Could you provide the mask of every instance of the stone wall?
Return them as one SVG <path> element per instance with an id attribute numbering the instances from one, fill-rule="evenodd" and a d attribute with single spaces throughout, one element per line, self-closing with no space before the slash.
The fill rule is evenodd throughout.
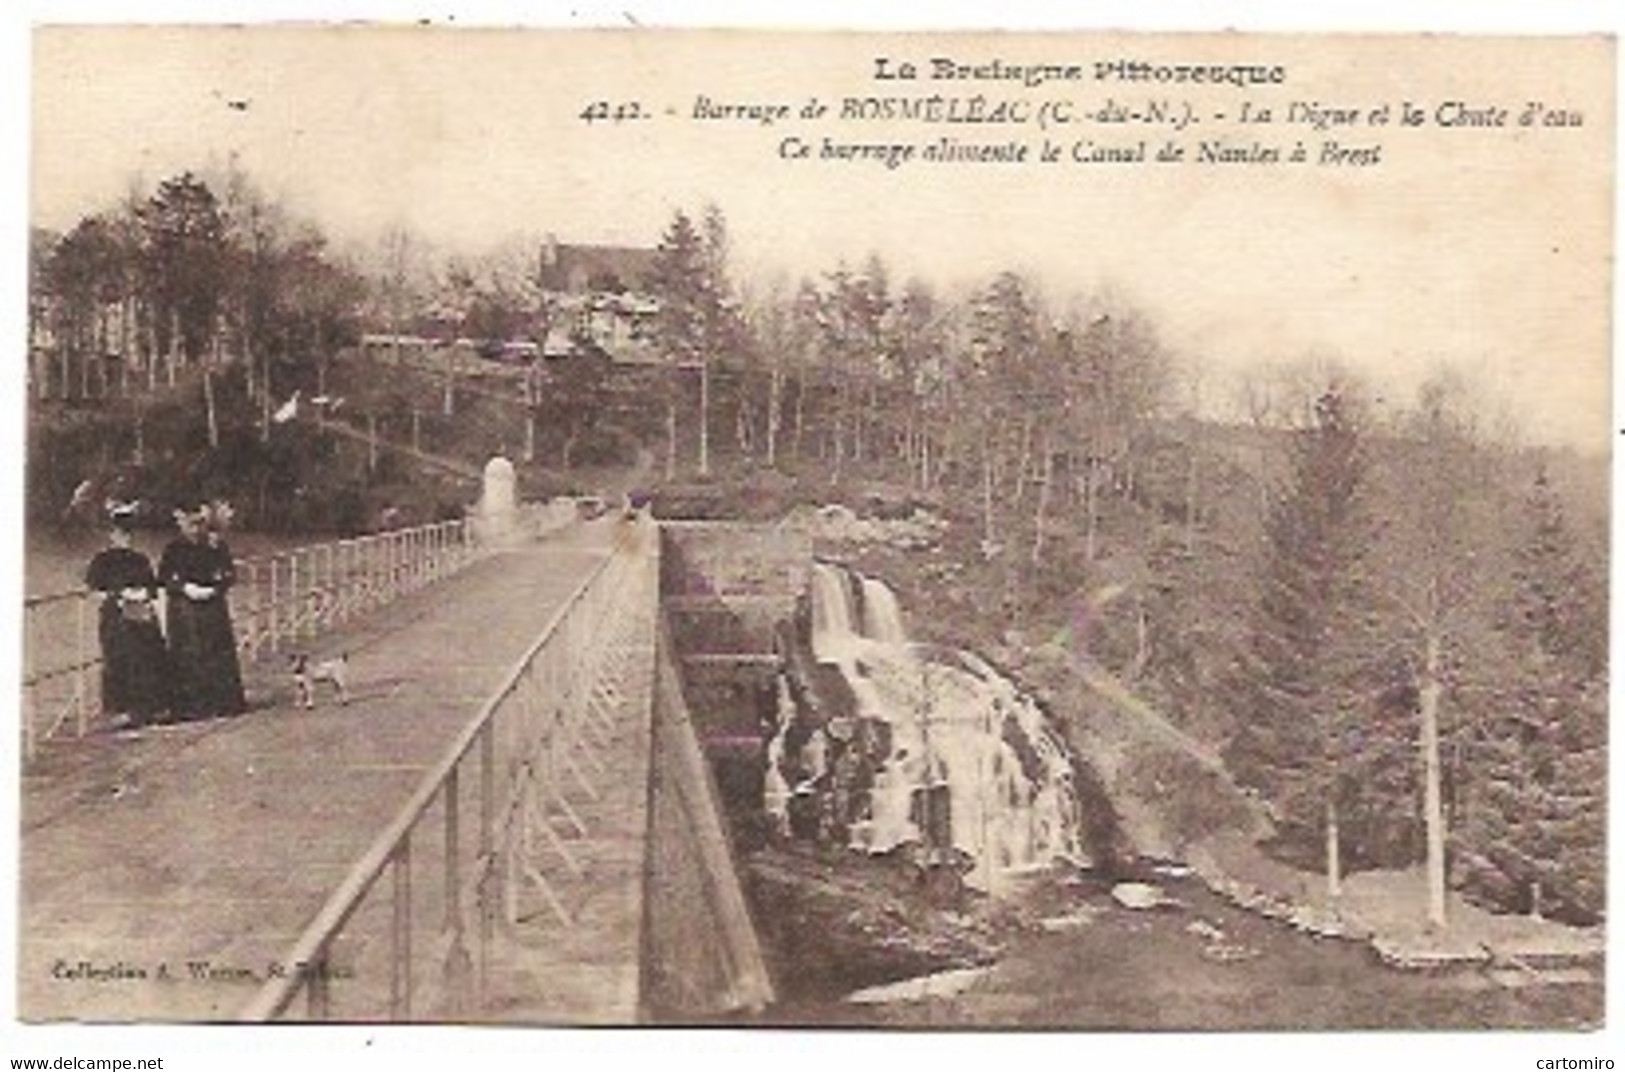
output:
<path id="1" fill-rule="evenodd" d="M 732 613 L 749 627 L 752 647 L 722 649 L 771 651 L 772 626 L 793 616 L 796 599 L 808 590 L 812 558 L 811 536 L 772 525 L 717 522 L 668 522 L 661 525 L 663 539 L 661 592 L 664 606 L 680 615 L 698 613 Z"/>
<path id="2" fill-rule="evenodd" d="M 766 743 L 774 722 L 777 692 L 776 681 L 782 662 L 776 637 L 794 620 L 798 603 L 809 590 L 812 559 L 811 536 L 772 525 L 724 522 L 662 522 L 661 604 L 673 639 L 674 654 L 698 739 L 716 774 L 727 811 L 740 823 L 748 816 L 759 816 Z"/>

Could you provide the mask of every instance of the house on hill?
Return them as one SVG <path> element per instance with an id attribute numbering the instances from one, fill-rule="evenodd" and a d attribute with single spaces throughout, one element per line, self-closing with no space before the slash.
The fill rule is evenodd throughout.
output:
<path id="1" fill-rule="evenodd" d="M 539 280 L 543 289 L 556 294 L 621 293 L 647 292 L 657 256 L 654 249 L 621 246 L 562 244 L 550 234 L 544 241 L 539 258 Z"/>
<path id="2" fill-rule="evenodd" d="M 654 249 L 620 246 L 563 244 L 551 235 L 544 242 L 538 259 L 538 281 L 558 311 L 541 351 L 545 357 L 559 359 L 588 350 L 598 351 L 616 364 L 635 365 L 658 363 L 661 358 L 648 341 L 653 320 L 659 311 L 659 303 L 650 293 L 649 283 L 657 255 Z"/>
<path id="3" fill-rule="evenodd" d="M 361 339 L 364 350 L 430 362 L 435 368 L 465 367 L 472 371 L 483 370 L 485 361 L 524 367 L 537 360 L 562 361 L 586 356 L 618 365 L 658 364 L 661 358 L 650 340 L 660 305 L 648 286 L 658 253 L 653 248 L 561 243 L 549 235 L 538 252 L 535 265 L 510 266 L 504 278 L 491 282 L 468 271 L 450 276 L 412 312 L 401 334 L 371 332 Z"/>

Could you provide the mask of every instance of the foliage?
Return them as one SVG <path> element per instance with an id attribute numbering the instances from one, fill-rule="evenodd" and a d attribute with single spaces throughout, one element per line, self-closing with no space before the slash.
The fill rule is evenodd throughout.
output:
<path id="1" fill-rule="evenodd" d="M 210 342 L 224 295 L 224 269 L 228 254 L 225 236 L 225 222 L 218 199 L 206 183 L 188 171 L 160 183 L 152 197 L 136 211 L 143 230 L 144 265 L 159 351 L 167 351 L 173 341 L 189 359 L 201 356 Z"/>
<path id="2" fill-rule="evenodd" d="M 1375 529 L 1368 507 L 1366 444 L 1352 406 L 1334 385 L 1318 400 L 1311 425 L 1293 435 L 1291 483 L 1277 496 L 1267 523 L 1259 602 L 1239 692 L 1243 707 L 1236 737 L 1227 756 L 1239 780 L 1263 792 L 1291 827 L 1319 836 L 1333 814 L 1342 822 L 1368 814 L 1383 801 L 1371 781 L 1395 761 L 1394 735 L 1373 715 L 1383 687 L 1373 628 L 1373 593 L 1365 557 Z"/>
<path id="3" fill-rule="evenodd" d="M 1466 756 L 1472 775 L 1456 840 L 1461 881 L 1473 892 L 1503 906 L 1591 921 L 1601 915 L 1604 905 L 1606 687 L 1593 638 L 1607 631 L 1563 512 L 1544 469 L 1538 472 L 1518 515 L 1522 533 L 1499 626 L 1498 671 L 1487 679 Z"/>

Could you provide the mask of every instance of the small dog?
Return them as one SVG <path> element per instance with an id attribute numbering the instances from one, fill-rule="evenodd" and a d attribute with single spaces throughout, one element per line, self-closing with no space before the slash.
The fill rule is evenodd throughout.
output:
<path id="1" fill-rule="evenodd" d="M 315 660 L 302 653 L 290 655 L 289 661 L 294 680 L 297 704 L 308 709 L 315 707 L 315 686 L 324 681 L 334 686 L 341 705 L 348 705 L 349 695 L 347 687 L 348 658 L 346 653 L 322 660 Z"/>

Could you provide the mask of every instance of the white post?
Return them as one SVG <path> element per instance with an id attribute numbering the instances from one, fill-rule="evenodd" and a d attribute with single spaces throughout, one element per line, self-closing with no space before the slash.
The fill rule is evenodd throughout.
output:
<path id="1" fill-rule="evenodd" d="M 262 621 L 262 600 L 259 587 L 258 564 L 257 560 L 249 560 L 245 565 L 246 583 L 249 593 L 248 606 L 245 613 L 248 640 L 246 654 L 251 661 L 257 658 L 261 639 Z"/>
<path id="2" fill-rule="evenodd" d="M 316 636 L 318 623 L 320 571 L 319 572 L 319 552 L 316 548 L 300 552 L 307 561 L 305 572 L 304 590 L 301 596 L 301 601 L 305 608 L 302 614 L 303 634 L 307 639 Z"/>
<path id="3" fill-rule="evenodd" d="M 338 552 L 339 564 L 337 621 L 341 623 L 347 621 L 350 616 L 355 587 L 353 560 L 354 542 L 347 539 L 340 542 Z"/>
<path id="4" fill-rule="evenodd" d="M 354 595 L 353 558 L 353 540 L 342 540 L 338 545 L 337 551 L 338 563 L 338 576 L 335 595 L 336 603 L 336 621 L 342 623 L 349 619 L 352 599 Z"/>
<path id="5" fill-rule="evenodd" d="M 267 617 L 267 633 L 270 649 L 273 654 L 280 650 L 280 603 L 278 583 L 278 559 L 274 554 L 268 562 L 269 574 Z"/>
<path id="6" fill-rule="evenodd" d="M 328 543 L 326 547 L 326 582 L 323 594 L 325 613 L 325 623 L 330 627 L 335 624 L 338 606 L 337 585 L 338 572 L 337 563 L 339 546 L 335 543 Z"/>
<path id="7" fill-rule="evenodd" d="M 91 597 L 87 591 L 76 602 L 75 648 L 76 656 L 75 685 L 76 719 L 77 736 L 84 737 L 88 730 L 88 710 L 89 700 L 87 680 L 87 664 L 88 658 L 85 623 L 87 603 Z"/>
<path id="8" fill-rule="evenodd" d="M 296 550 L 289 554 L 289 574 L 288 597 L 290 612 L 288 623 L 288 637 L 290 641 L 297 640 L 302 632 L 302 598 L 300 584 L 300 564 L 301 552 Z"/>

